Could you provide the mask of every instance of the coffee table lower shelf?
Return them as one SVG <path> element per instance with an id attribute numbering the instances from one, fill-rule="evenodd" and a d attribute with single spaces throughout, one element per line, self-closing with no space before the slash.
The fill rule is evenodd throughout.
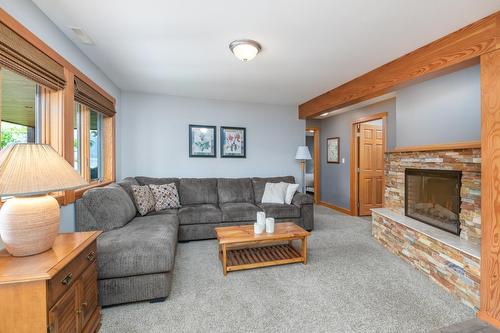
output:
<path id="1" fill-rule="evenodd" d="M 282 244 L 278 245 L 271 245 L 267 246 L 233 249 L 226 249 L 226 268 L 227 272 L 257 268 L 295 263 L 302 263 L 306 264 L 306 258 L 290 244 Z M 224 265 L 224 255 L 221 249 L 220 254 L 221 261 Z"/>

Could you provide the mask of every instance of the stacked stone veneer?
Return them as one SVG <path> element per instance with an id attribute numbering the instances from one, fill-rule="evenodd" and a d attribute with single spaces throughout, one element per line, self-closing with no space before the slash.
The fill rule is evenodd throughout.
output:
<path id="1" fill-rule="evenodd" d="M 431 169 L 450 170 L 458 170 L 462 171 L 461 199 L 460 216 L 460 226 L 461 230 L 460 237 L 478 244 L 481 236 L 480 193 L 481 163 L 480 149 L 472 149 L 466 149 L 443 151 L 413 152 L 390 152 L 385 154 L 385 207 L 404 215 L 405 168 Z"/>
<path id="2" fill-rule="evenodd" d="M 480 268 L 480 260 L 478 256 L 473 256 L 450 246 L 383 215 L 374 211 L 372 217 L 372 235 L 384 246 L 393 253 L 399 256 L 423 272 L 438 284 L 460 299 L 464 303 L 478 312 L 479 308 Z"/>

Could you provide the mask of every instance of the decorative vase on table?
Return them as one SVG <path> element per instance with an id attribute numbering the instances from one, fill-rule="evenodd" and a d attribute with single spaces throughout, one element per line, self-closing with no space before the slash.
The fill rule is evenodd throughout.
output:
<path id="1" fill-rule="evenodd" d="M 60 156 L 50 145 L 26 143 L 9 145 L 0 152 L 0 197 L 13 196 L 5 202 L 0 210 L 0 236 L 8 252 L 14 256 L 26 256 L 44 252 L 52 247 L 59 230 L 60 218 L 59 204 L 55 198 L 49 195 L 50 192 L 75 189 L 80 188 L 88 184 L 65 159 Z"/>

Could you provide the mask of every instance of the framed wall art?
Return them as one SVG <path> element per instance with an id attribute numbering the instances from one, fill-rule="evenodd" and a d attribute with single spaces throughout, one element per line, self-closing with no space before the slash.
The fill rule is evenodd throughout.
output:
<path id="1" fill-rule="evenodd" d="M 216 126 L 194 125 L 189 125 L 189 157 L 216 157 Z"/>
<path id="2" fill-rule="evenodd" d="M 220 132 L 221 158 L 246 158 L 246 128 L 236 127 L 221 127 Z"/>
<path id="3" fill-rule="evenodd" d="M 340 138 L 338 137 L 333 137 L 331 138 L 327 138 L 327 163 L 339 163 L 340 149 Z"/>

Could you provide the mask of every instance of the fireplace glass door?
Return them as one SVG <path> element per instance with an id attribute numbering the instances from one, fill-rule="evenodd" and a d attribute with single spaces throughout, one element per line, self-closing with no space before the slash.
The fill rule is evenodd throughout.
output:
<path id="1" fill-rule="evenodd" d="M 461 171 L 441 170 L 405 169 L 405 214 L 410 217 L 439 228 L 458 235 L 460 232 L 460 224 L 459 220 L 460 204 Z"/>

